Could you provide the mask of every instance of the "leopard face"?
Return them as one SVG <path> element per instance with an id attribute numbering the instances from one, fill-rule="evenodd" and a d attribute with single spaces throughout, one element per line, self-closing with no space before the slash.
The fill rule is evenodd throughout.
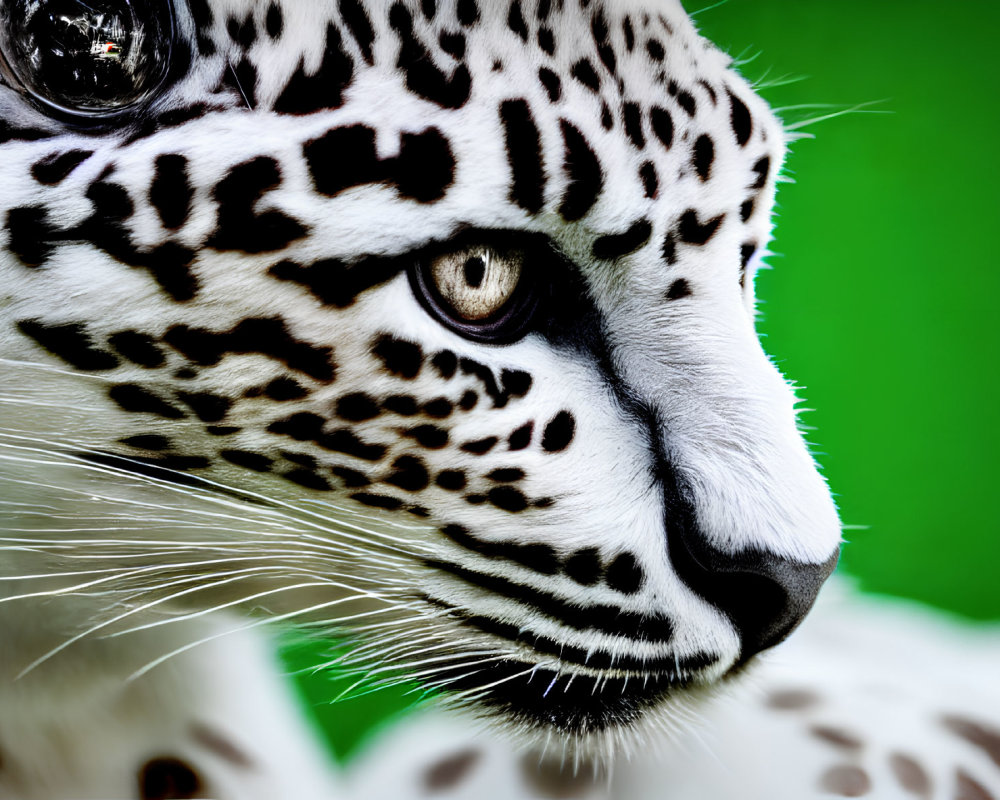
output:
<path id="1" fill-rule="evenodd" d="M 753 327 L 753 273 L 768 242 L 775 179 L 784 154 L 784 132 L 765 104 L 694 29 L 678 3 L 521 0 L 404 1 L 180 0 L 171 4 L 5 0 L 0 89 L 0 366 L 7 405 L 4 475 L 44 520 L 34 536 L 60 558 L 105 557 L 104 574 L 75 579 L 78 593 L 116 592 L 130 603 L 203 603 L 217 589 L 305 620 L 314 608 L 338 630 L 358 633 L 370 669 L 401 668 L 509 721 L 572 734 L 615 732 L 671 700 L 724 679 L 795 628 L 836 561 L 840 530 L 833 504 L 796 427 L 794 395 L 761 349 Z M 82 538 L 58 527 L 66 509 L 87 519 L 134 520 L 143 532 Z"/>

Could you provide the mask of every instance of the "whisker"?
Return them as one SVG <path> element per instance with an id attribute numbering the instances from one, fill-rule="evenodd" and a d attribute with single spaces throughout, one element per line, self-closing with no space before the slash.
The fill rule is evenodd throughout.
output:
<path id="1" fill-rule="evenodd" d="M 152 669 L 173 657 L 203 644 L 217 639 L 235 632 L 250 630 L 265 625 L 270 625 L 287 620 L 292 619 L 297 616 L 319 610 L 328 605 L 340 602 L 340 597 L 338 599 L 306 608 L 298 609 L 287 613 L 253 621 L 245 625 L 190 642 L 148 663 L 128 677 L 127 681 L 135 680 L 148 672 Z M 301 586 L 293 586 L 286 589 L 293 589 L 302 588 Z"/>
<path id="2" fill-rule="evenodd" d="M 199 591 L 209 588 L 214 588 L 265 572 L 274 572 L 272 567 L 260 567 L 249 570 L 243 570 L 236 574 L 229 573 L 225 579 L 197 585 L 129 610 L 112 618 L 101 622 L 69 638 L 33 661 L 16 675 L 15 680 L 19 680 L 43 663 L 75 643 L 91 635 L 97 631 L 130 616 L 192 592 Z"/>
<path id="3" fill-rule="evenodd" d="M 379 537 L 378 545 L 410 555 L 415 543 L 413 539 L 402 539 L 384 532 L 350 522 L 344 517 L 359 517 L 359 511 L 327 502 L 324 507 L 337 511 L 340 516 L 334 518 L 306 509 L 304 505 L 317 505 L 316 502 L 294 506 L 284 501 L 267 497 L 243 488 L 238 489 L 198 476 L 197 481 L 207 489 L 213 488 L 238 494 L 262 502 L 273 509 L 280 508 L 308 518 L 297 520 L 302 524 L 321 530 L 329 530 L 319 523 L 329 523 L 334 525 L 339 536 L 359 541 L 371 548 L 374 544 L 370 539 L 358 537 L 357 533 Z M 152 484 L 186 496 L 194 496 L 213 505 L 234 506 L 234 501 L 224 496 L 213 494 L 188 486 L 182 486 L 146 475 L 139 475 L 88 461 L 82 457 L 64 453 L 62 461 L 41 461 L 37 459 L 14 458 L 0 454 L 0 459 L 57 465 L 69 463 L 82 470 L 126 478 L 140 484 Z M 409 525 L 386 519 L 379 518 L 380 524 L 407 531 L 427 530 L 426 526 Z M 14 445 L 7 446 L 22 451 L 45 454 L 49 459 L 53 457 L 51 451 L 41 448 L 34 446 Z M 91 497 L 95 496 L 93 492 L 76 491 L 71 488 L 48 486 L 53 489 L 57 488 Z M 14 437 L 35 443 L 40 440 L 36 437 Z M 84 452 L 88 451 L 96 455 L 105 455 L 86 447 L 80 447 Z M 65 442 L 56 443 L 47 442 L 55 446 L 65 447 Z M 237 508 L 245 511 L 244 506 L 236 504 Z M 183 473 L 188 478 L 193 477 Z"/>

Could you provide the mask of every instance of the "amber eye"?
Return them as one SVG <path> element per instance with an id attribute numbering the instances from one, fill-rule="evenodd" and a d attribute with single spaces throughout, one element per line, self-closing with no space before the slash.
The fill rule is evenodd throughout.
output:
<path id="1" fill-rule="evenodd" d="M 487 319 L 500 311 L 516 292 L 521 276 L 523 254 L 517 252 L 501 255 L 491 248 L 483 247 L 469 249 L 436 257 L 430 262 L 430 275 L 441 298 L 459 318 L 473 323 Z"/>
<path id="2" fill-rule="evenodd" d="M 411 273 L 411 280 L 418 297 L 435 317 L 447 326 L 471 339 L 498 343 L 512 341 L 523 335 L 537 303 L 524 252 L 517 249 L 502 249 L 488 245 L 473 245 L 449 251 L 432 254 L 421 260 Z"/>
<path id="3" fill-rule="evenodd" d="M 77 118 L 108 117 L 150 100 L 162 84 L 168 71 L 174 33 L 173 5 L 165 0 L 0 0 L 0 66 L 26 94 L 50 112 Z"/>

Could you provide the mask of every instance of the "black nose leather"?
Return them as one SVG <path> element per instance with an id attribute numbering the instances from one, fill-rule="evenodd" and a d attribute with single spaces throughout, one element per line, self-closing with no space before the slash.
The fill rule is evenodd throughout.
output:
<path id="1" fill-rule="evenodd" d="M 725 554 L 705 546 L 692 545 L 692 540 L 685 539 L 686 558 L 673 559 L 683 580 L 731 619 L 740 634 L 742 644 L 739 662 L 744 662 L 757 653 L 777 644 L 793 631 L 811 609 L 820 588 L 835 567 L 839 556 L 839 547 L 826 561 L 819 563 L 798 562 L 758 550 L 746 550 L 733 554 Z"/>
<path id="2" fill-rule="evenodd" d="M 836 566 L 840 554 L 839 545 L 827 559 L 819 563 L 800 562 L 758 549 L 747 549 L 733 553 L 727 553 L 710 546 L 698 528 L 693 508 L 672 470 L 666 470 L 664 485 L 667 537 L 670 560 L 681 579 L 696 593 L 728 616 L 738 631 L 742 643 L 739 663 L 744 663 L 754 655 L 782 641 L 801 622 L 812 606 L 821 587 Z"/>

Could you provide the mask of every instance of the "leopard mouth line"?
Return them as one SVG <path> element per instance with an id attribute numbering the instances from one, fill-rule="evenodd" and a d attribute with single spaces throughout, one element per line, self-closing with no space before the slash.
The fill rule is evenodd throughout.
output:
<path id="1" fill-rule="evenodd" d="M 627 725 L 671 695 L 702 682 L 705 671 L 719 662 L 718 656 L 700 652 L 684 657 L 672 655 L 647 658 L 584 648 L 567 644 L 424 595 L 424 600 L 464 627 L 517 646 L 520 652 L 478 664 L 473 668 L 458 658 L 439 666 L 431 682 L 447 694 L 458 694 L 521 722 L 538 727 L 553 727 L 570 734 L 587 734 Z"/>
<path id="2" fill-rule="evenodd" d="M 480 632 L 527 648 L 540 658 L 557 658 L 563 664 L 572 664 L 594 673 L 645 677 L 656 676 L 669 676 L 673 679 L 686 679 L 718 663 L 718 657 L 702 652 L 682 657 L 672 654 L 665 656 L 644 657 L 585 648 L 565 643 L 518 626 L 481 614 L 473 613 L 443 601 L 424 595 L 423 600 L 444 610 L 450 618 L 456 620 L 463 626 L 473 628 Z"/>
<path id="3" fill-rule="evenodd" d="M 647 673 L 640 675 L 590 674 L 551 668 L 511 658 L 503 658 L 472 670 L 458 661 L 438 672 L 433 682 L 446 694 L 468 696 L 480 706 L 498 712 L 511 720 L 537 728 L 554 728 L 566 734 L 585 735 L 628 726 L 672 695 L 689 688 L 695 683 L 694 677 L 671 673 Z"/>

